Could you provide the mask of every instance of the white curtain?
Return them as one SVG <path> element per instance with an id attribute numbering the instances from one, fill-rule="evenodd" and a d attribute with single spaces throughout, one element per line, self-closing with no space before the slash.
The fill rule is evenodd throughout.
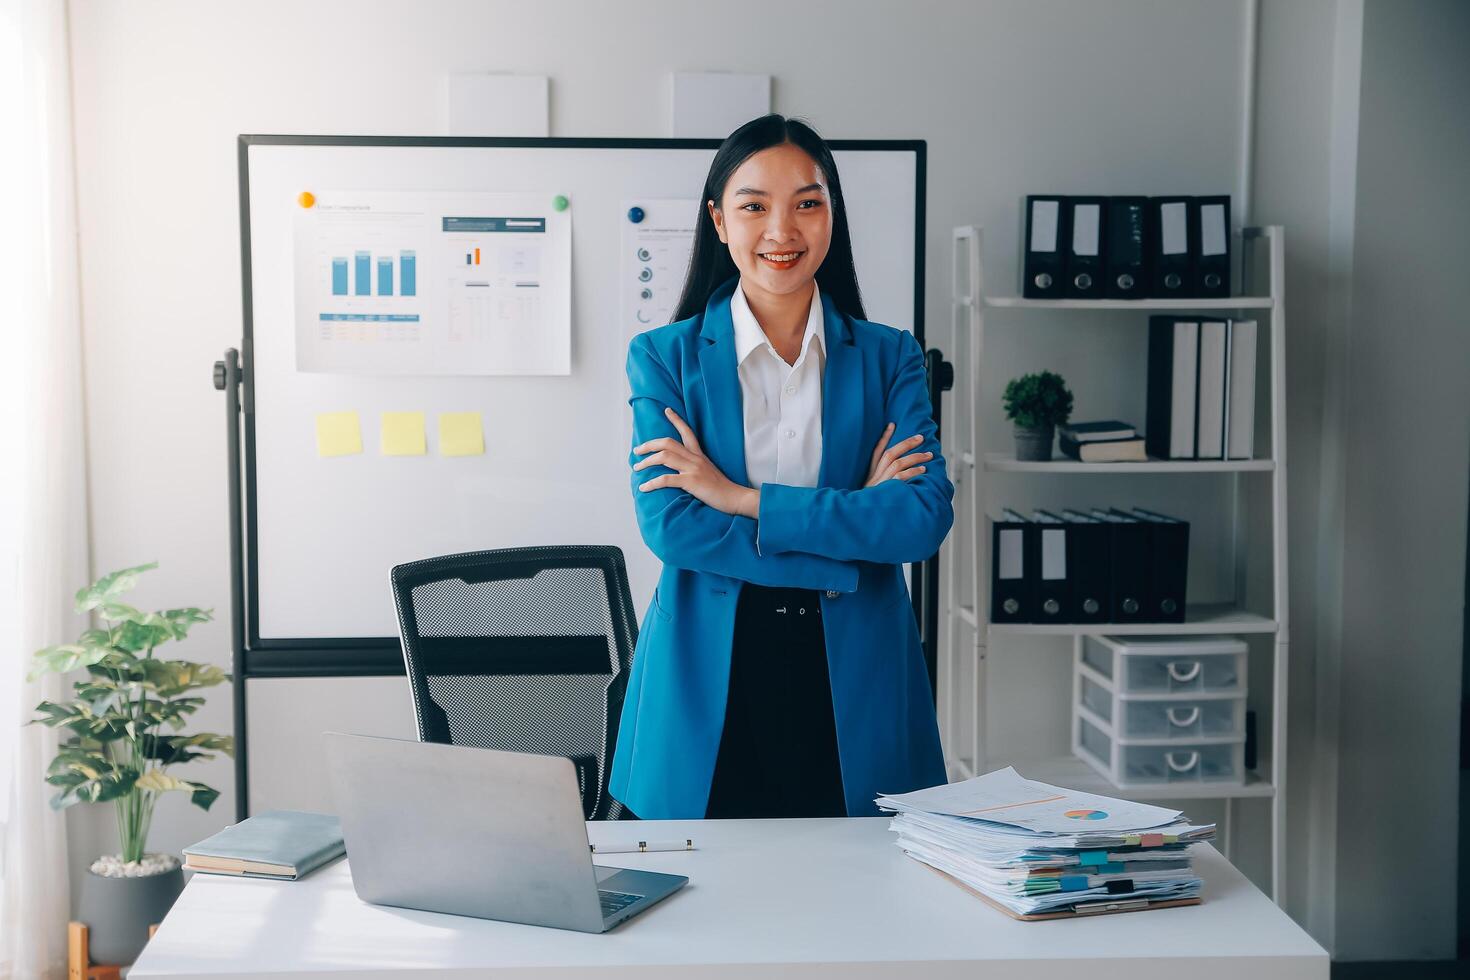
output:
<path id="1" fill-rule="evenodd" d="M 25 679 L 31 652 L 49 644 L 74 641 L 86 624 L 72 612 L 72 593 L 88 579 L 81 352 L 67 9 L 65 0 L 0 0 L 0 229 L 0 512 L 0 820 L 4 823 L 0 891 L 0 978 L 65 977 L 69 892 L 64 815 L 49 809 L 44 773 L 58 746 L 57 732 L 41 726 L 21 727 L 39 701 L 65 697 L 69 686 L 53 675 L 32 682 Z"/>

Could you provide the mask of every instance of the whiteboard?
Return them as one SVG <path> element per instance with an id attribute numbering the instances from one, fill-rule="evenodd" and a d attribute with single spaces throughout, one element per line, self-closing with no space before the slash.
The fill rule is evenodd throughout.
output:
<path id="1" fill-rule="evenodd" d="M 636 608 L 646 608 L 660 568 L 636 529 L 628 466 L 632 422 L 624 367 L 629 336 L 619 312 L 624 227 L 628 200 L 698 199 L 718 140 L 408 138 L 245 136 L 239 138 L 244 282 L 245 478 L 249 646 L 270 649 L 397 645 L 397 629 L 389 576 L 393 565 L 437 555 L 485 549 L 552 544 L 613 544 L 624 553 Z M 342 191 L 554 192 L 569 199 L 572 218 L 571 372 L 564 376 L 369 376 L 296 370 L 292 227 L 303 190 Z M 830 141 L 843 185 L 860 288 L 869 319 L 912 331 L 922 322 L 921 284 L 924 145 L 922 141 Z M 402 412 L 425 412 L 431 441 L 438 413 L 479 412 L 483 418 L 485 454 L 389 456 L 379 453 L 379 417 Z M 360 416 L 362 453 L 334 458 L 319 457 L 313 422 L 318 415 L 352 411 Z"/>

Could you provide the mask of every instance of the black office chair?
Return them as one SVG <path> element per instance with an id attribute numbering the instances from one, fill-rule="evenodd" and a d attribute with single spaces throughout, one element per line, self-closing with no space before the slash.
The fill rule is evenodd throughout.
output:
<path id="1" fill-rule="evenodd" d="M 395 566 L 391 575 L 406 665 L 421 741 L 566 756 L 576 764 L 586 819 L 637 819 L 608 793 L 608 777 L 638 628 L 621 551 L 615 546 L 547 546 L 494 550 L 439 557 Z"/>

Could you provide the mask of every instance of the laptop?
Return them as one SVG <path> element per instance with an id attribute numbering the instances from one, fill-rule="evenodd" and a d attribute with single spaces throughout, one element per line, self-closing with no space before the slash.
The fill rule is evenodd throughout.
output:
<path id="1" fill-rule="evenodd" d="M 356 894 L 370 903 L 596 933 L 605 932 L 649 908 L 688 883 L 686 876 L 593 865 L 574 764 L 562 757 L 327 732 L 325 736 L 335 796 Z"/>

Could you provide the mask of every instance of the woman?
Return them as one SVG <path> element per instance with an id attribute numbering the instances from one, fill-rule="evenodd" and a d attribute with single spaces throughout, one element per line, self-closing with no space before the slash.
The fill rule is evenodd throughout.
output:
<path id="1" fill-rule="evenodd" d="M 952 488 L 938 447 L 920 347 L 911 334 L 864 319 L 838 175 L 830 150 L 808 125 L 773 114 L 745 124 L 722 143 L 707 177 L 687 282 L 674 322 L 634 338 L 627 361 L 633 411 L 632 486 L 641 536 L 665 566 L 637 641 L 610 778 L 611 794 L 642 818 L 876 815 L 875 794 L 904 792 L 946 781 L 937 725 L 917 629 L 900 566 L 932 556 L 952 524 Z"/>

